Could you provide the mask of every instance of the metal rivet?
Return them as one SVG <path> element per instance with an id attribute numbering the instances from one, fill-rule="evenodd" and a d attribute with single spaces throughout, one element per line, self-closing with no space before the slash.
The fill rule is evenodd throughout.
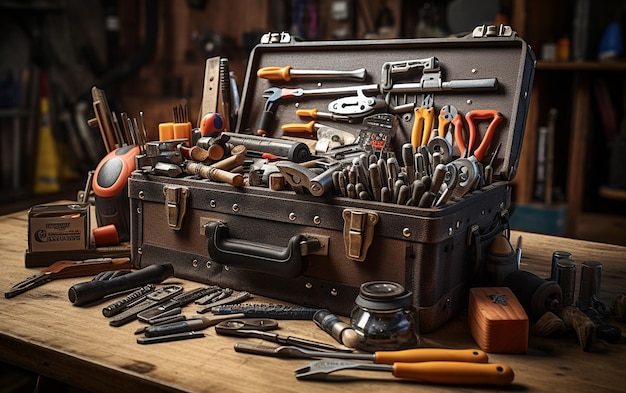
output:
<path id="1" fill-rule="evenodd" d="M 448 235 L 451 236 L 454 234 L 454 230 L 451 226 L 448 230 Z"/>
<path id="2" fill-rule="evenodd" d="M 485 215 L 485 210 L 481 210 L 481 215 Z"/>
<path id="3" fill-rule="evenodd" d="M 142 249 L 140 246 L 137 250 L 137 253 L 140 255 L 142 255 Z"/>
<path id="4" fill-rule="evenodd" d="M 207 269 L 210 269 L 212 265 L 211 261 L 207 261 L 206 264 L 205 263 Z"/>
<path id="5" fill-rule="evenodd" d="M 142 210 L 141 207 L 137 207 L 136 211 L 138 215 L 142 214 Z"/>
<path id="6" fill-rule="evenodd" d="M 289 217 L 289 220 L 293 221 L 297 220 L 295 219 L 297 218 L 295 213 L 293 212 L 291 212 L 288 217 Z"/>
<path id="7" fill-rule="evenodd" d="M 145 194 L 144 191 L 140 190 L 138 193 L 138 195 L 139 199 L 143 199 L 145 198 Z"/>
<path id="8" fill-rule="evenodd" d="M 228 265 L 225 265 L 224 268 L 224 270 L 228 272 L 229 270 L 230 272 L 230 269 Z"/>
<path id="9" fill-rule="evenodd" d="M 456 223 L 456 227 L 458 230 L 461 226 L 461 223 L 462 222 L 458 221 Z"/>
<path id="10" fill-rule="evenodd" d="M 469 99 L 465 102 L 469 105 L 471 105 L 473 103 L 471 99 Z"/>
<path id="11" fill-rule="evenodd" d="M 293 105 L 297 108 L 299 108 L 300 104 L 301 103 L 295 103 L 295 105 Z"/>
<path id="12" fill-rule="evenodd" d="M 403 228 L 402 233 L 405 238 L 407 238 L 411 237 L 411 232 L 409 228 Z"/>
<path id="13" fill-rule="evenodd" d="M 321 222 L 321 218 L 318 216 L 314 216 L 313 221 L 314 224 L 319 225 Z"/>
<path id="14" fill-rule="evenodd" d="M 233 204 L 232 207 L 232 211 L 236 213 L 237 212 L 241 209 L 240 208 L 238 204 Z"/>
<path id="15" fill-rule="evenodd" d="M 501 202 L 499 206 L 500 208 L 500 210 L 504 210 L 505 205 L 504 202 Z"/>
<path id="16" fill-rule="evenodd" d="M 309 282 L 308 281 L 305 285 L 306 290 L 307 289 L 310 289 L 314 286 Z"/>
<path id="17" fill-rule="evenodd" d="M 210 200 L 209 205 L 210 207 L 215 208 L 216 206 L 216 201 L 214 200 Z"/>
<path id="18" fill-rule="evenodd" d="M 192 262 L 192 266 L 195 268 L 197 268 L 199 264 L 198 260 L 196 259 L 195 258 Z"/>
<path id="19" fill-rule="evenodd" d="M 336 296 L 338 295 L 338 291 L 337 290 L 333 288 L 330 293 L 332 296 Z"/>
<path id="20" fill-rule="evenodd" d="M 476 74 L 477 73 L 477 69 L 473 68 L 471 69 L 471 73 Z"/>

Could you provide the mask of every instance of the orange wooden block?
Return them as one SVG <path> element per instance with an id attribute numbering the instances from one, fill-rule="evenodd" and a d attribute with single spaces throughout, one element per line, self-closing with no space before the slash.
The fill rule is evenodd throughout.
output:
<path id="1" fill-rule="evenodd" d="M 499 353 L 525 353 L 528 348 L 529 324 L 528 317 L 524 310 L 511 290 L 506 287 L 489 287 L 485 288 L 470 288 L 470 294 L 468 316 L 469 327 L 472 335 L 480 348 L 486 352 Z"/>

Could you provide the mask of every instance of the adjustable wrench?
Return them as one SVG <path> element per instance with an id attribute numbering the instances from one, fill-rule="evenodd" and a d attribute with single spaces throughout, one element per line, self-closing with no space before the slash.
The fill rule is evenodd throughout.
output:
<path id="1" fill-rule="evenodd" d="M 259 124 L 257 132 L 258 135 L 266 135 L 274 118 L 275 111 L 280 100 L 297 97 L 310 96 L 323 96 L 346 95 L 360 92 L 365 93 L 378 93 L 378 84 L 371 84 L 369 85 L 359 85 L 333 88 L 317 89 L 311 89 L 307 90 L 300 88 L 295 89 L 274 87 L 264 90 L 263 97 L 267 99 Z"/>
<path id="2" fill-rule="evenodd" d="M 284 161 L 276 163 L 276 166 L 283 175 L 285 179 L 292 187 L 297 194 L 305 194 L 305 190 L 309 191 L 311 195 L 320 196 L 334 189 L 332 174 L 341 168 L 342 164 L 338 162 L 331 163 L 324 172 L 320 174 L 301 165 L 288 161 Z"/>

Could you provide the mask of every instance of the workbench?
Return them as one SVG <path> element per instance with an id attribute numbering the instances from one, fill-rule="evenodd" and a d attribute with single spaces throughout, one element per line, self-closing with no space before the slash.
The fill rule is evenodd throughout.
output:
<path id="1" fill-rule="evenodd" d="M 232 345 L 243 340 L 253 344 L 263 344 L 262 340 L 218 336 L 212 328 L 204 330 L 206 337 L 197 339 L 149 345 L 137 345 L 134 331 L 142 325 L 136 321 L 118 328 L 110 327 L 101 310 L 104 304 L 78 308 L 69 302 L 67 294 L 70 285 L 92 279 L 87 277 L 56 280 L 10 299 L 0 298 L 0 360 L 88 391 L 101 392 L 154 392 L 159 391 L 184 392 L 275 392 L 310 391 L 373 392 L 391 388 L 395 392 L 440 392 L 457 391 L 460 387 L 440 385 L 427 385 L 396 379 L 386 373 L 365 372 L 369 380 L 346 383 L 296 380 L 294 370 L 313 361 L 309 359 L 285 359 L 252 355 L 235 352 Z M 574 336 L 550 338 L 530 336 L 528 353 L 524 354 L 489 354 L 490 361 L 508 364 L 515 372 L 514 383 L 502 390 L 518 391 L 611 392 L 626 391 L 620 376 L 626 363 L 625 334 L 618 343 L 598 343 L 592 352 L 584 352 Z M 626 290 L 626 247 L 513 231 L 510 238 L 514 242 L 523 235 L 521 267 L 542 277 L 548 277 L 552 253 L 557 250 L 571 251 L 579 268 L 581 262 L 591 259 L 603 263 L 602 284 L 602 300 L 612 304 L 613 298 Z M 0 277 L 0 287 L 4 293 L 14 284 L 40 270 L 24 268 L 24 255 L 27 245 L 27 212 L 19 212 L 0 217 L 0 247 L 3 271 Z M 423 335 L 424 346 L 452 348 L 478 348 L 468 331 L 467 314 L 461 314 L 432 334 Z M 279 321 L 281 334 L 298 336 L 334 344 L 338 344 L 311 321 Z M 181 283 L 188 290 L 202 285 L 171 277 L 166 283 Z M 622 321 L 614 321 L 625 333 L 626 326 Z M 463 387 L 464 391 L 477 391 L 483 388 Z M 190 305 L 184 312 L 193 313 L 197 310 Z"/>

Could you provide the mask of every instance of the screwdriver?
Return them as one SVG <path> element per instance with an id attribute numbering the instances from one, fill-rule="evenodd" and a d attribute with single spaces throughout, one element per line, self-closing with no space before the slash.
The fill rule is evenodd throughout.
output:
<path id="1" fill-rule="evenodd" d="M 477 349 L 453 349 L 431 348 L 422 348 L 393 351 L 381 351 L 370 354 L 368 353 L 352 353 L 334 352 L 314 351 L 292 346 L 269 347 L 267 346 L 251 345 L 243 343 L 237 343 L 234 347 L 235 351 L 260 355 L 291 358 L 331 358 L 349 360 L 361 360 L 372 361 L 378 364 L 409 363 L 433 361 L 450 361 L 461 362 L 484 363 L 488 362 L 488 356 L 484 351 Z"/>
<path id="2" fill-rule="evenodd" d="M 425 383 L 464 385 L 483 385 L 502 386 L 510 384 L 514 378 L 514 372 L 510 367 L 504 364 L 492 363 L 476 363 L 445 361 L 431 361 L 416 363 L 395 363 L 391 365 L 376 365 L 345 361 L 335 361 L 321 360 L 307 365 L 296 370 L 295 374 L 297 379 L 318 380 L 325 380 L 330 378 L 330 374 L 344 370 L 363 370 L 391 372 L 394 377 L 413 380 Z"/>

